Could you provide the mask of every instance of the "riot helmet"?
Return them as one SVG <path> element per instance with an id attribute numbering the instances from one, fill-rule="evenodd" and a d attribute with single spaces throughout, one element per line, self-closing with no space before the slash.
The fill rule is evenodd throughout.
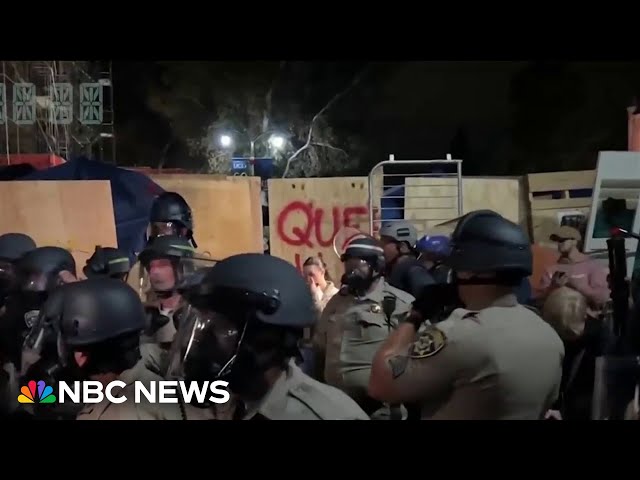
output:
<path id="1" fill-rule="evenodd" d="M 385 262 L 383 249 L 375 238 L 367 235 L 362 235 L 353 239 L 346 247 L 341 257 L 344 267 L 344 273 L 341 279 L 342 287 L 349 293 L 356 296 L 363 296 L 374 282 L 377 279 L 381 276 L 385 266 Z"/>
<path id="2" fill-rule="evenodd" d="M 269 390 L 263 374 L 273 367 L 284 369 L 291 358 L 299 355 L 298 345 L 304 330 L 315 322 L 313 300 L 304 278 L 290 263 L 273 256 L 249 253 L 229 257 L 209 269 L 199 283 L 190 282 L 181 294 L 191 304 L 193 313 L 180 328 L 172 346 L 169 377 L 197 381 L 220 379 L 228 381 L 230 390 L 248 399 L 259 399 Z"/>
<path id="3" fill-rule="evenodd" d="M 383 246 L 387 267 L 391 267 L 400 257 L 408 255 L 417 256 L 415 248 L 418 238 L 416 229 L 413 224 L 406 220 L 397 220 L 393 221 L 387 221 L 382 224 L 379 230 L 379 235 Z"/>
<path id="4" fill-rule="evenodd" d="M 47 246 L 37 248 L 23 255 L 17 263 L 17 285 L 16 300 L 25 315 L 25 323 L 29 329 L 37 318 L 38 312 L 52 290 L 64 283 L 60 275 L 64 270 L 76 276 L 76 266 L 74 258 L 68 250 L 60 247 Z"/>
<path id="5" fill-rule="evenodd" d="M 177 285 L 195 270 L 193 259 L 195 254 L 194 249 L 187 238 L 174 235 L 165 235 L 158 237 L 152 242 L 139 254 L 138 259 L 148 274 L 151 287 L 156 294 L 161 297 L 169 297 L 176 293 Z"/>
<path id="6" fill-rule="evenodd" d="M 7 233 L 0 236 L 0 308 L 4 305 L 6 298 L 16 286 L 16 262 L 26 253 L 36 248 L 35 242 L 27 235 L 19 233 Z"/>
<path id="7" fill-rule="evenodd" d="M 495 278 L 481 278 L 475 277 L 463 281 L 458 278 L 457 283 L 478 284 L 496 284 L 515 286 L 519 284 L 523 278 L 531 275 L 533 264 L 531 246 L 527 237 L 521 227 L 491 210 L 478 210 L 464 215 L 459 221 L 451 236 L 451 253 L 443 262 L 457 272 L 470 272 L 474 274 L 495 274 Z"/>
<path id="8" fill-rule="evenodd" d="M 88 278 L 99 277 L 107 277 L 114 278 L 126 281 L 129 272 L 131 267 L 129 258 L 126 254 L 117 248 L 96 246 L 94 253 L 87 261 L 83 271 L 84 275 Z"/>
<path id="9" fill-rule="evenodd" d="M 176 235 L 185 237 L 191 242 L 193 247 L 197 249 L 197 245 L 193 236 L 193 229 L 194 229 L 192 212 L 190 207 L 184 198 L 179 194 L 175 192 L 164 192 L 155 199 L 152 205 L 150 215 L 150 221 L 147 233 L 147 242 L 149 243 L 159 236 L 168 235 Z"/>
<path id="10" fill-rule="evenodd" d="M 62 304 L 58 304 L 59 328 L 57 345 L 59 360 L 63 366 L 79 369 L 87 375 L 107 372 L 119 373 L 134 366 L 140 358 L 139 345 L 141 332 L 145 327 L 146 321 L 144 308 L 135 291 L 122 281 L 110 278 L 97 277 L 67 285 L 63 289 Z M 86 354 L 86 359 L 80 364 L 74 354 L 78 352 Z"/>
<path id="11" fill-rule="evenodd" d="M 421 256 L 429 257 L 437 261 L 440 261 L 448 256 L 450 252 L 450 242 L 449 237 L 442 235 L 425 235 L 417 241 L 416 248 Z"/>

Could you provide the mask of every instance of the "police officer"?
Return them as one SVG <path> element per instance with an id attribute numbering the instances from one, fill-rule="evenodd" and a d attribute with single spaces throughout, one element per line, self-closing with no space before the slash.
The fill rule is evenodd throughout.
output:
<path id="1" fill-rule="evenodd" d="M 192 212 L 190 207 L 184 198 L 179 194 L 175 192 L 165 192 L 156 197 L 153 203 L 150 214 L 150 221 L 147 233 L 148 242 L 152 241 L 159 236 L 168 235 L 177 235 L 188 239 L 194 248 L 198 248 L 193 235 L 194 228 Z"/>
<path id="2" fill-rule="evenodd" d="M 312 420 L 369 419 L 359 406 L 340 391 L 314 380 L 303 373 L 293 359 L 299 356 L 298 346 L 305 328 L 310 326 L 316 319 L 312 297 L 305 280 L 292 265 L 276 257 L 259 254 L 241 254 L 230 257 L 213 266 L 199 285 L 190 288 L 183 294 L 200 313 L 181 325 L 174 343 L 169 377 L 181 377 L 187 381 L 218 380 L 229 381 L 228 390 L 240 400 L 234 418 L 270 420 Z"/>
<path id="3" fill-rule="evenodd" d="M 187 238 L 174 235 L 164 235 L 158 237 L 148 245 L 139 256 L 139 262 L 147 272 L 155 301 L 146 303 L 145 307 L 147 312 L 148 324 L 142 337 L 143 347 L 143 357 L 147 366 L 153 371 L 161 375 L 165 375 L 168 358 L 168 352 L 176 332 L 178 319 L 184 305 L 177 287 L 186 277 L 194 272 L 195 268 L 193 261 L 194 255 L 194 250 Z"/>
<path id="4" fill-rule="evenodd" d="M 179 194 L 175 192 L 164 192 L 154 199 L 150 212 L 149 223 L 147 228 L 146 237 L 147 245 L 160 236 L 169 235 L 184 237 L 189 241 L 193 248 L 198 248 L 194 238 L 194 228 L 192 210 L 184 198 Z M 128 282 L 135 290 L 139 292 L 143 301 L 152 299 L 153 295 L 145 291 L 147 286 L 145 281 L 144 274 L 139 263 L 133 265 L 130 273 Z"/>
<path id="5" fill-rule="evenodd" d="M 16 263 L 24 254 L 36 248 L 35 242 L 27 235 L 19 233 L 7 233 L 0 236 L 0 415 L 6 415 L 11 413 L 15 410 L 18 385 L 18 372 L 16 368 L 14 350 L 14 327 L 5 314 L 7 313 L 6 304 L 16 287 L 17 280 L 16 275 Z"/>
<path id="6" fill-rule="evenodd" d="M 423 263 L 417 259 L 418 253 L 415 247 L 418 239 L 415 227 L 409 222 L 404 220 L 389 221 L 382 224 L 379 231 L 380 238 L 383 244 L 386 267 L 385 276 L 389 284 L 414 296 L 418 296 L 426 285 L 433 284 L 434 280 Z"/>
<path id="7" fill-rule="evenodd" d="M 382 276 L 384 265 L 383 250 L 374 238 L 364 235 L 351 241 L 347 246 L 341 258 L 345 268 L 340 293 L 331 298 L 326 306 L 314 331 L 313 344 L 316 354 L 315 364 L 321 368 L 316 377 L 341 389 L 351 396 L 373 419 L 397 418 L 401 409 L 385 406 L 369 397 L 367 391 L 372 362 L 375 352 L 410 309 L 413 296 L 389 285 Z"/>
<path id="8" fill-rule="evenodd" d="M 418 259 L 427 269 L 433 279 L 433 283 L 447 283 L 450 279 L 450 274 L 451 270 L 443 263 L 444 259 L 448 257 L 450 252 L 450 246 L 449 237 L 442 235 L 425 235 L 419 239 L 416 245 L 416 249 L 419 253 Z"/>
<path id="9" fill-rule="evenodd" d="M 3 340 L 4 347 L 8 349 L 9 358 L 20 371 L 22 345 L 25 338 L 38 316 L 40 310 L 50 292 L 57 287 L 65 283 L 66 275 L 75 279 L 76 273 L 75 261 L 70 252 L 60 247 L 47 246 L 37 248 L 24 254 L 16 263 L 16 287 L 15 292 L 9 299 L 4 323 L 7 328 L 4 333 Z"/>
<path id="10" fill-rule="evenodd" d="M 115 381 L 122 381 L 127 386 L 112 388 L 113 397 L 126 396 L 127 400 L 122 403 L 112 403 L 107 399 L 97 404 L 86 404 L 78 415 L 77 420 L 178 420 L 183 418 L 178 404 L 153 404 L 145 400 L 135 404 L 135 381 L 141 382 L 150 390 L 152 383 L 163 379 L 146 369 L 140 356 L 140 334 L 146 324 L 144 308 L 135 292 L 120 280 L 107 278 L 93 278 L 64 286 L 63 297 L 59 313 L 58 351 L 60 363 L 67 369 L 73 370 L 78 378 L 85 380 L 96 380 L 106 384 Z"/>
<path id="11" fill-rule="evenodd" d="M 456 309 L 448 319 L 429 327 L 417 335 L 418 328 L 432 307 L 433 299 L 417 299 L 414 310 L 376 353 L 369 383 L 369 392 L 372 397 L 389 402 L 421 402 L 423 419 L 542 419 L 557 397 L 560 386 L 564 348 L 556 332 L 535 313 L 517 303 L 513 290 L 522 278 L 532 273 L 532 253 L 527 237 L 520 227 L 492 211 L 483 210 L 470 213 L 461 218 L 451 237 L 452 252 L 446 262 L 454 271 L 454 287 L 466 309 Z"/>
<path id="12" fill-rule="evenodd" d="M 127 255 L 117 248 L 96 246 L 94 253 L 87 261 L 83 271 L 85 277 L 90 278 L 101 276 L 119 279 L 126 282 L 131 266 L 130 261 Z"/>

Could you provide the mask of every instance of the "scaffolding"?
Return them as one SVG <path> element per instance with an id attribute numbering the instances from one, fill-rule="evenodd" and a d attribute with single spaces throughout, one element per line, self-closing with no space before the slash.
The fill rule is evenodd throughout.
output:
<path id="1" fill-rule="evenodd" d="M 9 161 L 12 154 L 51 154 L 66 159 L 80 154 L 116 164 L 115 134 L 111 62 L 55 61 L 31 61 L 27 62 L 1 61 L 2 87 L 0 98 L 0 127 L 3 133 L 0 143 L 0 154 L 6 155 Z M 96 115 L 92 122 L 86 119 L 87 108 Z M 23 90 L 20 84 L 30 84 L 29 89 Z M 95 107 L 82 107 L 85 103 Z M 16 87 L 23 93 L 16 93 Z"/>

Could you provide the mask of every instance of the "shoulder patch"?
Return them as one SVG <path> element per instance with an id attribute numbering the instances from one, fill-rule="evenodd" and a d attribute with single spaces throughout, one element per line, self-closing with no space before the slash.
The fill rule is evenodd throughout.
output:
<path id="1" fill-rule="evenodd" d="M 435 327 L 430 326 L 421 333 L 418 339 L 413 345 L 410 351 L 410 358 L 426 358 L 435 355 L 445 347 L 447 342 L 446 336 L 443 331 Z"/>

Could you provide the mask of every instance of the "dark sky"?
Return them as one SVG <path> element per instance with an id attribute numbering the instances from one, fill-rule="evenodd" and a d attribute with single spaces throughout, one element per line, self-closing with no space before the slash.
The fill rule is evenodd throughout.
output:
<path id="1" fill-rule="evenodd" d="M 327 112 L 327 117 L 336 133 L 342 137 L 357 136 L 362 145 L 355 154 L 361 157 L 362 170 L 394 153 L 397 158 L 442 158 L 448 152 L 465 156 L 465 170 L 475 174 L 525 173 L 534 170 L 550 170 L 561 159 L 563 168 L 593 168 L 598 150 L 624 149 L 626 145 L 626 108 L 640 85 L 640 64 L 632 62 L 390 62 L 369 64 L 362 81 Z M 117 126 L 135 123 L 137 141 L 147 146 L 136 150 L 135 159 L 125 153 L 118 157 L 128 163 L 151 164 L 169 130 L 168 121 L 147 109 L 145 97 L 148 85 L 158 81 L 162 70 L 156 64 L 123 64 L 113 64 L 117 119 Z M 334 94 L 342 89 L 367 64 L 363 62 L 286 62 L 274 93 L 274 101 L 283 113 L 293 104 L 309 118 Z M 256 63 L 254 75 L 251 65 L 243 62 L 242 88 L 251 89 L 251 75 L 258 79 L 277 64 Z M 183 166 L 184 152 L 175 151 L 167 166 Z M 119 139 L 118 149 L 127 152 L 131 138 Z M 238 68 L 236 64 L 227 63 L 230 69 Z"/>

